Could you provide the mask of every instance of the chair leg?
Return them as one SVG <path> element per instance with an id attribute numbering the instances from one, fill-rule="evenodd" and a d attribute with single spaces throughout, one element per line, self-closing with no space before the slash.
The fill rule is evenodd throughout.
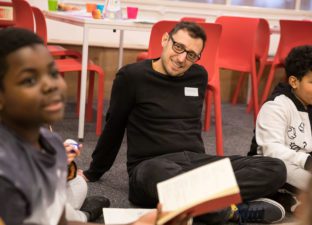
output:
<path id="1" fill-rule="evenodd" d="M 256 70 L 254 67 L 251 74 L 252 90 L 253 99 L 254 113 L 254 122 L 256 122 L 257 115 L 259 110 L 258 95 L 258 90 L 257 77 Z"/>
<path id="2" fill-rule="evenodd" d="M 211 119 L 211 109 L 213 94 L 211 90 L 207 88 L 206 93 L 205 104 L 206 102 L 205 112 L 205 116 L 204 131 L 208 131 L 210 127 Z"/>
<path id="3" fill-rule="evenodd" d="M 241 88 L 244 83 L 245 79 L 245 76 L 243 72 L 241 72 L 240 75 L 238 82 L 236 86 L 236 88 L 233 95 L 231 103 L 232 105 L 236 105 L 237 103 L 238 96 L 240 92 Z"/>
<path id="4" fill-rule="evenodd" d="M 223 145 L 222 126 L 222 121 L 221 102 L 221 98 L 220 89 L 214 91 L 214 97 L 215 115 L 215 124 L 216 142 L 216 154 L 219 156 L 223 156 L 224 154 Z"/>
<path id="5" fill-rule="evenodd" d="M 246 112 L 249 113 L 250 113 L 253 108 L 253 98 L 250 98 L 250 99 L 247 106 Z"/>
<path id="6" fill-rule="evenodd" d="M 93 112 L 92 108 L 93 100 L 94 84 L 95 71 L 90 71 L 89 80 L 88 98 L 87 102 L 86 111 L 86 120 L 87 122 L 91 122 L 93 117 Z"/>
<path id="7" fill-rule="evenodd" d="M 76 95 L 76 103 L 77 101 L 76 106 L 76 115 L 79 116 L 80 99 L 80 95 L 81 83 L 81 71 L 78 76 L 77 86 Z"/>
<path id="8" fill-rule="evenodd" d="M 96 128 L 96 135 L 99 137 L 102 131 L 102 121 L 104 108 L 103 104 L 104 96 L 104 73 L 99 73 L 98 80 L 98 92 L 97 107 L 97 111 Z"/>
<path id="9" fill-rule="evenodd" d="M 277 66 L 273 64 L 270 70 L 267 80 L 262 96 L 261 103 L 261 105 L 265 102 L 268 97 L 271 87 L 273 80 L 276 67 Z"/>
<path id="10" fill-rule="evenodd" d="M 265 66 L 266 66 L 266 63 L 265 62 L 261 62 L 260 60 L 259 71 L 258 69 L 257 80 L 258 84 L 260 84 L 261 78 L 263 74 Z"/>
<path id="11" fill-rule="evenodd" d="M 260 85 L 261 77 L 262 77 L 265 66 L 266 65 L 265 62 L 261 62 L 260 60 L 260 64 L 257 76 L 257 81 L 259 86 Z M 246 112 L 249 113 L 250 113 L 253 107 L 253 100 L 251 97 L 250 100 L 249 100 Z"/>

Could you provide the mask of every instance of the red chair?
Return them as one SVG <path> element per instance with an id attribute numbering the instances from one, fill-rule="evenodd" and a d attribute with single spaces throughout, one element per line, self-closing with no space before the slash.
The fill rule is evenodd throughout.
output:
<path id="1" fill-rule="evenodd" d="M 18 27 L 24 28 L 33 31 L 35 30 L 35 23 L 31 6 L 27 1 L 23 0 L 12 0 L 12 4 L 14 9 L 15 21 L 15 26 Z M 81 53 L 76 51 L 69 51 L 61 46 L 57 45 L 47 45 L 46 40 L 47 42 L 47 34 L 45 33 L 42 37 L 50 52 L 53 56 L 59 56 L 63 58 L 68 56 L 70 57 L 81 58 Z M 42 24 L 37 22 L 36 26 L 36 30 L 40 30 L 42 27 L 46 26 L 46 24 Z"/>
<path id="2" fill-rule="evenodd" d="M 215 109 L 215 118 L 216 126 L 215 124 L 216 136 L 216 151 L 217 155 L 223 155 L 222 121 L 221 104 L 220 83 L 219 76 L 219 72 L 217 60 L 218 45 L 220 38 L 221 30 L 221 26 L 216 24 L 200 23 L 200 24 L 204 29 L 208 38 L 206 44 L 204 51 L 202 52 L 201 59 L 197 62 L 202 65 L 203 65 L 208 72 L 209 76 L 208 75 L 209 80 L 207 86 L 207 96 L 209 92 L 211 96 L 212 93 L 214 97 Z M 153 26 L 151 33 L 148 52 L 147 53 L 147 58 L 156 58 L 160 56 L 162 51 L 161 40 L 162 37 L 165 32 L 169 32 L 179 21 L 160 21 Z M 206 105 L 205 123 L 206 125 L 206 120 L 210 125 L 210 121 L 207 120 L 208 117 L 210 120 L 210 109 L 207 108 L 207 102 L 210 106 L 211 102 L 208 103 L 206 98 Z"/>
<path id="3" fill-rule="evenodd" d="M 208 131 L 210 127 L 211 117 L 211 109 L 212 97 L 213 97 L 210 92 L 208 92 L 207 91 L 206 100 L 206 107 L 205 116 L 204 127 L 204 131 Z M 199 23 L 203 23 L 205 22 L 205 18 L 193 17 L 184 17 L 179 20 L 181 21 L 185 21 Z M 210 76 L 212 74 L 209 74 L 209 78 Z M 220 86 L 219 83 L 218 86 Z M 219 74 L 218 75 L 219 77 Z M 219 81 L 219 78 L 218 79 Z M 209 91 L 209 88 L 208 90 Z M 221 136 L 222 138 L 222 135 Z"/>
<path id="4" fill-rule="evenodd" d="M 165 32 L 169 32 L 175 25 L 178 22 L 175 22 L 171 21 L 170 23 L 167 21 L 162 21 L 155 23 L 153 27 L 152 28 L 149 43 L 148 51 L 140 52 L 137 57 L 136 62 L 141 61 L 147 59 L 155 58 L 160 56 L 162 49 L 160 46 L 162 36 Z M 180 19 L 184 21 L 201 22 L 205 22 L 204 18 L 183 17 L 185 18 Z M 156 48 L 153 46 L 157 46 Z"/>
<path id="5" fill-rule="evenodd" d="M 235 17 L 227 16 L 222 16 L 217 18 L 216 23 L 222 25 L 222 31 L 220 44 L 219 57 L 219 64 L 220 68 L 238 71 L 245 73 L 251 74 L 252 91 L 252 95 L 254 110 L 254 121 L 255 121 L 259 110 L 258 97 L 258 84 L 257 79 L 256 64 L 257 42 L 256 43 L 258 28 L 260 23 L 260 19 L 254 18 Z"/>
<path id="6" fill-rule="evenodd" d="M 28 2 L 23 0 L 12 0 L 13 11 L 15 19 L 15 27 L 17 27 L 27 29 L 33 31 L 35 29 L 33 16 L 31 8 Z"/>
<path id="7" fill-rule="evenodd" d="M 272 66 L 270 70 L 262 96 L 261 103 L 263 104 L 266 100 L 269 94 L 272 84 L 274 76 L 275 70 L 280 67 L 284 67 L 285 59 L 289 52 L 292 48 L 301 45 L 312 45 L 312 22 L 310 21 L 280 20 L 280 38 L 278 48 L 273 60 Z"/>
<path id="8" fill-rule="evenodd" d="M 98 85 L 97 104 L 97 108 L 96 131 L 96 135 L 100 135 L 102 130 L 102 120 L 104 92 L 104 73 L 101 67 L 100 67 L 90 62 L 89 61 L 87 69 L 90 72 L 89 76 L 89 80 L 88 97 L 86 109 L 86 120 L 91 122 L 93 113 L 92 112 L 92 108 L 94 85 L 94 76 L 96 72 L 98 75 Z M 68 58 L 64 59 L 56 59 L 55 62 L 59 71 L 62 73 L 69 72 L 81 72 L 82 66 L 80 59 L 74 58 Z M 39 8 L 34 7 L 32 8 L 35 19 L 36 25 L 40 23 L 40 29 L 37 30 L 37 34 L 42 38 L 46 38 L 46 34 L 47 32 L 45 18 L 43 14 Z M 80 81 L 81 77 L 79 74 L 77 93 L 77 109 L 79 109 L 80 86 Z"/>
<path id="9" fill-rule="evenodd" d="M 36 25 L 36 32 L 44 41 L 48 49 L 52 56 L 61 56 L 62 58 L 69 57 L 77 58 L 81 59 L 81 53 L 77 51 L 66 49 L 61 46 L 57 45 L 48 45 L 47 40 L 47 27 L 44 15 L 39 15 L 42 14 L 41 10 L 35 7 L 32 7 L 32 11 L 35 20 L 34 22 Z M 38 17 L 37 19 L 35 18 Z"/>
<path id="10" fill-rule="evenodd" d="M 161 42 L 162 37 L 165 32 L 168 32 L 176 25 L 177 21 L 159 21 L 153 25 L 150 36 L 148 51 L 145 51 L 138 54 L 136 62 L 137 61 L 141 61 L 147 59 L 155 58 L 160 57 L 162 51 Z"/>
<path id="11" fill-rule="evenodd" d="M 259 63 L 259 67 L 257 75 L 257 79 L 258 83 L 259 83 L 263 74 L 263 72 L 266 66 L 272 64 L 272 60 L 268 59 L 268 55 L 270 40 L 270 29 L 268 21 L 266 19 L 260 18 L 260 19 L 257 32 L 256 41 L 257 45 L 256 46 L 256 59 Z M 245 78 L 244 73 L 242 73 L 240 77 L 232 98 L 232 104 L 236 104 L 237 102 L 238 96 L 242 86 L 244 84 Z M 204 22 L 205 22 L 205 18 L 189 17 L 184 17 L 180 19 L 182 20 L 181 21 Z M 252 104 L 252 100 L 251 98 L 249 102 L 247 111 L 249 112 L 251 110 Z M 206 130 L 208 130 L 210 125 L 209 121 L 208 123 L 206 126 Z M 207 117 L 206 120 L 207 121 Z"/>
<path id="12" fill-rule="evenodd" d="M 219 71 L 218 54 L 222 27 L 218 24 L 210 23 L 198 23 L 203 27 L 205 31 L 207 36 L 207 40 L 203 51 L 201 55 L 201 59 L 197 63 L 203 66 L 208 72 L 208 80 L 206 96 L 206 103 L 205 118 L 204 127 L 206 130 L 208 124 L 210 124 L 210 115 L 211 111 L 212 95 L 214 100 L 215 120 L 216 146 L 216 153 L 220 156 L 224 155 L 223 148 L 222 120 L 221 100 L 220 79 Z"/>
<path id="13" fill-rule="evenodd" d="M 268 54 L 270 42 L 270 29 L 268 21 L 266 19 L 260 18 L 260 19 L 257 32 L 256 41 L 256 60 L 259 64 L 259 68 L 257 74 L 257 80 L 258 84 L 259 84 L 265 68 L 267 65 L 271 65 L 272 63 L 271 59 L 268 58 Z M 244 73 L 242 73 L 240 77 L 233 95 L 232 100 L 232 104 L 236 105 L 238 97 L 238 96 L 242 86 L 245 80 L 244 78 L 246 77 Z M 249 101 L 248 105 L 247 112 L 250 112 L 253 104 L 252 97 Z"/>
<path id="14" fill-rule="evenodd" d="M 185 21 L 199 23 L 205 23 L 206 19 L 205 18 L 195 17 L 183 17 L 179 20 L 181 21 Z"/>

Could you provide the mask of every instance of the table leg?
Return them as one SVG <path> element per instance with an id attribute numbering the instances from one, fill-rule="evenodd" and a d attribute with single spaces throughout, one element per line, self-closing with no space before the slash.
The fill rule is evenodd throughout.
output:
<path id="1" fill-rule="evenodd" d="M 124 30 L 120 30 L 120 36 L 119 45 L 119 49 L 118 64 L 118 69 L 120 69 L 122 67 L 123 63 L 123 44 L 124 34 Z"/>
<path id="2" fill-rule="evenodd" d="M 79 141 L 83 141 L 84 135 L 85 112 L 86 99 L 87 79 L 87 74 L 88 54 L 88 38 L 89 28 L 84 26 L 83 31 L 83 39 L 82 58 L 82 63 L 81 82 L 80 97 L 79 116 L 78 135 L 78 137 Z"/>
<path id="3" fill-rule="evenodd" d="M 248 74 L 248 84 L 247 91 L 246 104 L 248 105 L 249 102 L 252 97 L 252 87 L 251 78 L 251 74 Z"/>

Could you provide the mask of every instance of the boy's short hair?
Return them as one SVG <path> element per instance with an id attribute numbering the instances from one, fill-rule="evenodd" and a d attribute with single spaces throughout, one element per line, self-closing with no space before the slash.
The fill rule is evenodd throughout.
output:
<path id="1" fill-rule="evenodd" d="M 176 33 L 180 30 L 187 30 L 189 34 L 192 38 L 200 38 L 203 42 L 203 48 L 204 48 L 206 40 L 207 39 L 206 34 L 203 28 L 199 25 L 193 22 L 183 21 L 178 23 L 177 23 L 175 27 L 169 32 L 169 35 L 172 35 Z"/>
<path id="2" fill-rule="evenodd" d="M 21 48 L 28 46 L 32 46 L 36 44 L 40 44 L 44 45 L 44 44 L 43 40 L 34 33 L 32 31 L 24 29 L 18 28 L 8 28 L 0 30 L 0 90 L 3 90 L 3 79 L 8 69 L 7 58 L 8 55 L 13 52 Z"/>
<path id="3" fill-rule="evenodd" d="M 312 71 L 312 45 L 306 45 L 302 46 L 294 47 L 290 52 L 286 58 L 285 63 L 285 67 L 287 78 L 291 76 L 295 76 L 298 80 L 300 80 L 310 71 Z"/>

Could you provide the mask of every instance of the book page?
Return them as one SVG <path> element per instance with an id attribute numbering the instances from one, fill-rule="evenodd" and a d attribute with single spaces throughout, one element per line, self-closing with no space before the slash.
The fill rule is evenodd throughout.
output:
<path id="1" fill-rule="evenodd" d="M 157 188 L 159 201 L 162 205 L 163 211 L 172 211 L 189 206 L 218 197 L 235 193 L 239 193 L 239 189 L 236 180 L 229 158 L 225 158 L 205 165 L 157 184 Z"/>
<path id="2" fill-rule="evenodd" d="M 135 221 L 143 215 L 156 209 L 151 209 L 133 208 L 103 208 L 103 212 L 104 222 L 106 224 L 126 224 L 131 223 Z"/>

